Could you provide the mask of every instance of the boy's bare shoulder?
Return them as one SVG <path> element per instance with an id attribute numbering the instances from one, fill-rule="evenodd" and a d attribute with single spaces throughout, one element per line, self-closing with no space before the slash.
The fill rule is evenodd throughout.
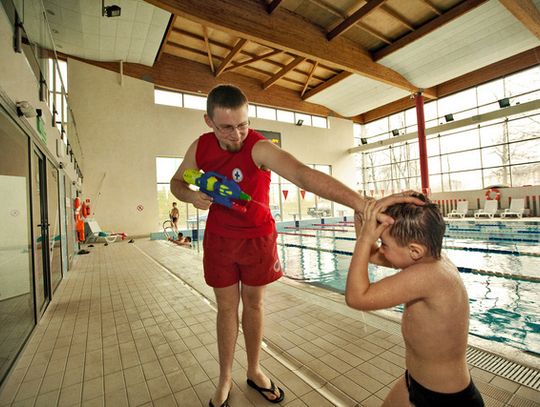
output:
<path id="1" fill-rule="evenodd" d="M 407 274 L 409 278 L 417 280 L 418 284 L 440 287 L 445 282 L 459 278 L 459 272 L 455 265 L 447 258 L 444 256 L 439 259 L 435 259 L 431 261 L 415 264 L 401 271 L 401 273 Z"/>

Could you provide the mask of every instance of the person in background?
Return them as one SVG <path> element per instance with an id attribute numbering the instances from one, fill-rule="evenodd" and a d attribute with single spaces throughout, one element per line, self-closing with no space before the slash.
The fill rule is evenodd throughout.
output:
<path id="1" fill-rule="evenodd" d="M 356 243 L 348 274 L 345 298 L 350 307 L 361 310 L 377 310 L 405 304 L 402 320 L 402 330 L 406 351 L 405 357 L 406 371 L 389 393 L 382 406 L 408 406 L 409 402 L 418 407 L 430 406 L 445 407 L 475 407 L 484 405 L 482 398 L 471 379 L 466 360 L 469 319 L 469 305 L 467 292 L 456 267 L 447 257 L 441 254 L 445 223 L 438 207 L 420 194 L 418 198 L 426 202 L 423 206 L 406 203 L 398 203 L 387 208 L 385 214 L 394 219 L 393 225 L 377 219 L 383 208 L 372 201 L 355 215 Z M 368 275 L 368 265 L 370 263 L 401 269 L 398 273 L 371 284 Z"/>
<path id="2" fill-rule="evenodd" d="M 173 201 L 172 206 L 172 207 L 169 213 L 169 217 L 171 221 L 173 224 L 173 229 L 176 234 L 178 231 L 178 225 L 179 211 L 177 207 L 177 203 Z"/>
<path id="3" fill-rule="evenodd" d="M 247 98 L 239 88 L 231 85 L 218 85 L 207 96 L 207 111 L 204 117 L 205 122 L 212 131 L 202 135 L 191 144 L 184 155 L 183 161 L 171 180 L 171 191 L 179 200 L 193 204 L 198 209 L 209 210 L 203 242 L 203 263 L 205 282 L 213 288 L 217 306 L 217 336 L 220 373 L 216 391 L 209 402 L 209 406 L 227 406 L 232 385 L 232 371 L 235 348 L 239 331 L 239 303 L 243 303 L 241 320 L 247 353 L 247 384 L 272 403 L 280 403 L 284 398 L 284 392 L 261 369 L 260 356 L 263 333 L 263 308 L 265 287 L 283 275 L 277 252 L 275 223 L 269 208 L 271 170 L 305 190 L 360 211 L 364 208 L 365 201 L 359 194 L 332 177 L 307 166 L 250 128 Z M 215 172 L 237 182 L 242 190 L 251 196 L 253 201 L 247 205 L 245 214 L 217 204 L 212 205 L 212 198 L 200 191 L 191 189 L 182 177 L 186 169 L 196 169 Z M 382 209 L 397 202 L 421 202 L 412 197 L 402 196 L 388 196 L 376 203 Z M 387 222 L 392 222 L 389 218 L 381 214 Z"/>

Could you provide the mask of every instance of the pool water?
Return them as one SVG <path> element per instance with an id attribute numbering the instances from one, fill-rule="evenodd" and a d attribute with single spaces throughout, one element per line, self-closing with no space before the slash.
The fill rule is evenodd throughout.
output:
<path id="1" fill-rule="evenodd" d="M 538 310 L 540 303 L 540 251 L 537 244 L 491 243 L 474 240 L 444 238 L 445 252 L 459 269 L 468 292 L 470 305 L 470 334 L 507 345 L 526 352 L 540 356 L 540 318 Z M 302 231 L 298 234 L 288 231 L 278 237 L 280 256 L 285 275 L 290 278 L 300 280 L 339 292 L 344 293 L 348 268 L 354 246 L 354 232 Z M 398 271 L 370 264 L 369 269 L 370 281 L 377 281 Z M 392 311 L 402 312 L 404 306 L 397 306 Z"/>

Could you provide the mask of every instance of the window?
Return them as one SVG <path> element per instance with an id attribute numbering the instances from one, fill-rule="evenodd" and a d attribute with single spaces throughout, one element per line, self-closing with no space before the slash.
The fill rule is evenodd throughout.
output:
<path id="1" fill-rule="evenodd" d="M 48 78 L 49 98 L 48 102 L 51 113 L 53 114 L 55 123 L 57 128 L 62 134 L 62 139 L 66 145 L 68 141 L 67 134 L 68 113 L 67 94 L 68 85 L 67 84 L 67 62 L 62 60 L 48 59 Z"/>
<path id="2" fill-rule="evenodd" d="M 257 106 L 256 113 L 257 111 L 257 117 L 260 118 L 270 120 L 276 120 L 276 111 L 275 109 L 261 106 Z"/>
<path id="3" fill-rule="evenodd" d="M 327 118 L 316 116 L 312 116 L 312 121 L 313 127 L 326 128 L 328 128 Z"/>
<path id="4" fill-rule="evenodd" d="M 430 176 L 430 187 L 433 192 L 478 189 L 497 184 L 513 186 L 539 184 L 540 173 L 540 110 L 536 109 L 451 130 L 440 134 L 427 136 L 428 167 Z M 444 115 L 451 112 L 457 120 L 500 109 L 498 101 L 509 96 L 512 105 L 538 99 L 540 95 L 540 67 L 536 67 L 424 104 L 424 114 L 427 128 L 444 123 Z M 418 141 L 410 141 L 404 145 L 396 143 L 384 148 L 357 153 L 360 158 L 355 162 L 360 166 L 358 179 L 362 184 L 364 190 L 380 194 L 390 188 L 396 190 L 409 188 L 420 189 Z M 369 143 L 390 138 L 394 129 L 405 129 L 408 134 L 416 130 L 415 108 L 379 119 L 354 130 L 356 145 L 361 137 L 366 137 Z"/>
<path id="5" fill-rule="evenodd" d="M 206 97 L 199 96 L 188 94 L 184 94 L 184 107 L 193 109 L 206 111 Z"/>
<path id="6" fill-rule="evenodd" d="M 157 104 L 181 107 L 183 106 L 182 99 L 182 93 L 167 91 L 156 89 L 154 93 L 155 99 L 155 103 Z"/>
<path id="7" fill-rule="evenodd" d="M 300 120 L 302 120 L 302 125 L 308 126 L 312 126 L 311 116 L 306 114 L 296 113 L 295 114 L 295 123 L 296 123 Z"/>
<path id="8" fill-rule="evenodd" d="M 278 109 L 277 112 L 277 120 L 283 122 L 295 124 L 294 117 L 294 112 L 281 110 Z"/>

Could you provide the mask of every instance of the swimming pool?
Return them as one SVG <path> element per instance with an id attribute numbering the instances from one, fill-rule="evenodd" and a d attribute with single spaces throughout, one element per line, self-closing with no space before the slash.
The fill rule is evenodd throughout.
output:
<path id="1" fill-rule="evenodd" d="M 540 302 L 540 249 L 537 243 L 521 242 L 506 242 L 500 238 L 496 243 L 485 241 L 446 237 L 444 242 L 446 255 L 458 266 L 469 295 L 470 309 L 470 334 L 510 346 L 525 352 L 540 356 L 540 320 L 538 309 Z M 280 255 L 285 275 L 290 278 L 300 280 L 329 289 L 344 293 L 347 274 L 355 241 L 353 228 L 343 225 L 325 225 L 325 230 L 319 225 L 297 229 L 281 229 L 278 241 Z M 398 271 L 388 268 L 370 265 L 369 272 L 371 281 L 377 281 Z M 402 312 L 404 306 L 397 306 L 392 311 Z"/>

